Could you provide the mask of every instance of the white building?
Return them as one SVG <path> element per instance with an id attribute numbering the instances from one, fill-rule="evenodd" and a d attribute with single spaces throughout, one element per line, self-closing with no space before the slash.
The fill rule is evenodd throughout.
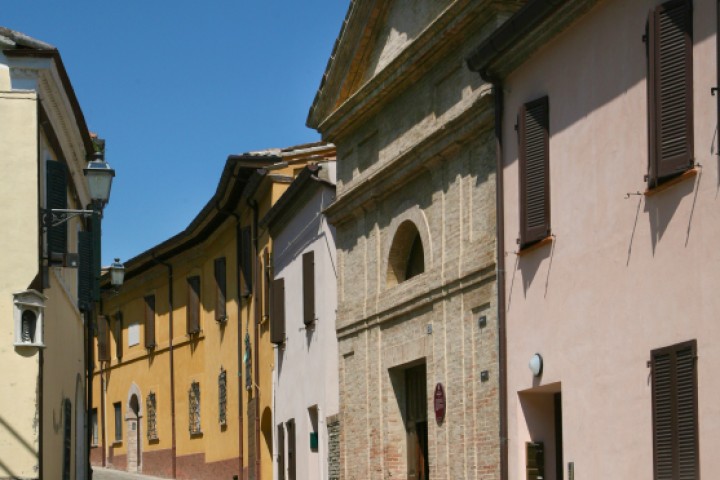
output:
<path id="1" fill-rule="evenodd" d="M 335 329 L 336 299 L 336 254 L 334 232 L 322 212 L 335 198 L 335 166 L 333 162 L 305 168 L 265 217 L 264 223 L 268 225 L 273 239 L 273 281 L 271 291 L 271 339 L 276 345 L 275 370 L 273 374 L 275 479 L 297 479 L 320 480 L 339 477 L 339 432 L 338 353 Z"/>

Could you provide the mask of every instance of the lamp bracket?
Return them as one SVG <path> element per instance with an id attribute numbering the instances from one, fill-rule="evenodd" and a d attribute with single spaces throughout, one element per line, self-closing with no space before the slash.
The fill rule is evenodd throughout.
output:
<path id="1" fill-rule="evenodd" d="M 95 211 L 91 210 L 65 209 L 41 209 L 42 226 L 45 228 L 54 227 L 62 224 L 78 216 L 85 218 L 91 217 Z"/>

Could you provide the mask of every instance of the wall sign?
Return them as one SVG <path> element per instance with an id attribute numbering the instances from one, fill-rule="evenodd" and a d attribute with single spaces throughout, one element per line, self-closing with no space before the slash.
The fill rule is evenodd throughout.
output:
<path id="1" fill-rule="evenodd" d="M 435 416 L 438 425 L 444 421 L 446 406 L 446 402 L 445 393 L 443 387 L 441 383 L 437 383 L 435 388 L 433 400 Z"/>

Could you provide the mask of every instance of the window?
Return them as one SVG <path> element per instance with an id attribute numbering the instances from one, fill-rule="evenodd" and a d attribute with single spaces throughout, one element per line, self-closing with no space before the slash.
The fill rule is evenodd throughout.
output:
<path id="1" fill-rule="evenodd" d="M 116 358 L 120 361 L 123 356 L 123 316 L 122 312 L 119 311 L 114 314 L 113 333 L 115 341 Z"/>
<path id="2" fill-rule="evenodd" d="M 239 249 L 240 268 L 244 282 L 243 295 L 249 295 L 252 291 L 252 287 L 253 283 L 252 278 L 252 257 L 251 234 L 251 229 L 248 225 L 247 227 L 240 228 L 238 241 Z"/>
<path id="3" fill-rule="evenodd" d="M 272 294 L 272 306 L 270 318 L 271 342 L 275 344 L 282 344 L 285 340 L 285 304 L 284 293 L 285 295 L 284 279 L 280 278 L 273 281 L 271 290 Z"/>
<path id="4" fill-rule="evenodd" d="M 216 292 L 215 320 L 219 322 L 223 322 L 227 319 L 226 304 L 226 295 L 227 291 L 226 284 L 226 261 L 225 257 L 215 259 L 214 264 L 214 273 Z"/>
<path id="5" fill-rule="evenodd" d="M 407 220 L 400 224 L 395 235 L 389 255 L 387 284 L 390 286 L 400 283 L 424 272 L 424 250 L 421 237 L 415 224 L 411 221 Z"/>
<path id="6" fill-rule="evenodd" d="M 158 440 L 157 425 L 157 403 L 156 394 L 152 391 L 150 391 L 146 399 L 147 419 L 147 432 L 148 440 L 152 441 L 154 440 Z"/>
<path id="7" fill-rule="evenodd" d="M 693 166 L 693 139 L 692 72 L 693 59 L 692 54 L 692 0 L 672 0 L 659 6 L 650 13 L 648 43 L 648 98 L 650 153 L 648 184 L 651 188 L 679 174 Z"/>
<path id="8" fill-rule="evenodd" d="M 697 394 L 696 340 L 654 350 L 651 353 L 652 379 L 653 444 L 654 455 L 654 479 L 659 480 L 695 479 L 699 476 Z"/>
<path id="9" fill-rule="evenodd" d="M 49 159 L 46 163 L 46 203 L 47 209 L 59 209 L 64 210 L 68 208 L 67 195 L 67 167 L 63 163 Z M 52 258 L 52 254 L 65 254 L 67 251 L 68 223 L 63 221 L 63 223 L 49 227 L 47 233 L 47 244 L 48 256 Z"/>
<path id="10" fill-rule="evenodd" d="M 278 476 L 280 480 L 285 480 L 285 434 L 284 427 L 282 423 L 277 425 L 277 444 L 278 452 L 277 456 Z"/>
<path id="11" fill-rule="evenodd" d="M 109 321 L 107 316 L 99 315 L 97 318 L 97 330 L 98 360 L 101 361 L 110 361 L 109 342 L 109 330 L 108 325 Z"/>
<path id="12" fill-rule="evenodd" d="M 77 288 L 78 302 L 78 308 L 82 311 L 88 311 L 92 309 L 92 298 L 94 277 L 93 270 L 94 263 L 93 246 L 94 240 L 92 231 L 80 231 L 78 234 L 78 255 L 79 259 Z"/>
<path id="13" fill-rule="evenodd" d="M 519 143 L 519 163 L 520 213 L 520 245 L 522 249 L 539 241 L 550 235 L 550 197 L 549 174 L 549 106 L 548 97 L 543 97 L 522 106 L 519 113 L 518 129 Z"/>
<path id="14" fill-rule="evenodd" d="M 227 378 L 226 371 L 222 366 L 218 378 L 218 402 L 219 422 L 222 427 L 227 426 Z"/>
<path id="15" fill-rule="evenodd" d="M 271 291 L 272 287 L 272 269 L 270 263 L 270 254 L 267 248 L 263 252 L 263 273 L 264 271 L 263 280 L 263 319 L 270 317 L 271 299 L 272 295 Z"/>
<path id="16" fill-rule="evenodd" d="M 187 289 L 187 303 L 186 322 L 187 334 L 190 335 L 197 334 L 200 330 L 200 276 L 192 276 L 187 279 L 188 288 Z"/>
<path id="17" fill-rule="evenodd" d="M 113 403 L 115 420 L 115 442 L 122 442 L 122 413 L 121 402 Z"/>
<path id="18" fill-rule="evenodd" d="M 145 304 L 145 324 L 144 328 L 145 342 L 145 349 L 153 349 L 157 346 L 156 339 L 155 325 L 156 321 L 155 316 L 156 312 L 155 307 L 155 295 L 149 295 L 144 298 Z"/>
<path id="19" fill-rule="evenodd" d="M 188 393 L 189 397 L 189 430 L 191 435 L 201 434 L 200 401 L 200 386 L 199 382 L 192 382 Z"/>
<path id="20" fill-rule="evenodd" d="M 295 423 L 294 418 L 286 422 L 287 438 L 287 445 L 288 467 L 288 480 L 296 480 L 296 448 L 295 427 Z"/>
<path id="21" fill-rule="evenodd" d="M 311 325 L 315 320 L 316 313 L 315 310 L 315 276 L 314 253 L 312 250 L 303 254 L 302 258 L 303 276 L 303 319 L 305 325 Z"/>
<path id="22" fill-rule="evenodd" d="M 98 446 L 98 413 L 97 408 L 91 408 L 91 446 Z"/>

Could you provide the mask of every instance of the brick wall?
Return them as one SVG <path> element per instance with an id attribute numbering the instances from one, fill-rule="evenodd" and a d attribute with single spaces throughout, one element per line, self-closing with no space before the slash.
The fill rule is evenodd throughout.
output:
<path id="1" fill-rule="evenodd" d="M 328 439 L 328 480 L 338 480 L 341 478 L 340 457 L 340 422 L 338 414 L 327 419 Z"/>

